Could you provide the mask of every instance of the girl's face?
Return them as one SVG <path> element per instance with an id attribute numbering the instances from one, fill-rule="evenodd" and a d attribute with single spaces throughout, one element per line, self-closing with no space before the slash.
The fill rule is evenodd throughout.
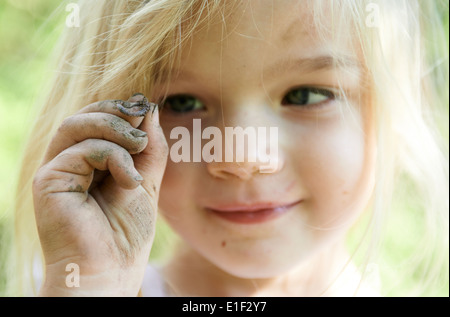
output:
<path id="1" fill-rule="evenodd" d="M 326 246 L 338 241 L 365 207 L 370 197 L 373 185 L 372 175 L 373 155 L 372 129 L 369 123 L 370 104 L 362 87 L 364 73 L 360 59 L 351 43 L 351 34 L 333 38 L 331 26 L 327 38 L 320 38 L 313 27 L 310 12 L 303 1 L 273 1 L 269 3 L 245 2 L 224 20 L 201 29 L 184 47 L 179 67 L 168 85 L 169 93 L 160 119 L 170 148 L 181 138 L 170 139 L 170 133 L 174 127 L 186 127 L 190 132 L 190 136 L 195 138 L 193 119 L 201 119 L 201 128 L 218 127 L 225 139 L 225 127 L 266 127 L 268 137 L 270 126 L 278 129 L 277 145 L 278 151 L 276 168 L 269 173 L 260 173 L 261 162 L 248 162 L 248 146 L 235 149 L 222 145 L 223 158 L 228 150 L 235 159 L 238 151 L 245 153 L 246 161 L 193 162 L 193 139 L 190 144 L 191 162 L 176 163 L 169 157 L 160 195 L 160 205 L 163 215 L 179 235 L 197 252 L 209 261 L 230 274 L 241 277 L 254 278 L 275 276 L 294 268 Z M 211 140 L 203 137 L 201 148 Z M 346 106 L 339 82 L 348 101 Z M 331 48 L 338 53 L 331 56 Z"/>

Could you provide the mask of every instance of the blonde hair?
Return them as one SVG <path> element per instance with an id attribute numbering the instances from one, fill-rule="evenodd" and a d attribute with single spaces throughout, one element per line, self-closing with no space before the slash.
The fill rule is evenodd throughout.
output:
<path id="1" fill-rule="evenodd" d="M 365 62 L 370 76 L 372 102 L 374 106 L 374 122 L 377 133 L 377 180 L 373 200 L 371 224 L 372 236 L 368 249 L 372 251 L 383 226 L 384 216 L 389 212 L 396 181 L 400 175 L 408 179 L 409 188 L 413 188 L 425 216 L 424 241 L 433 248 L 418 246 L 418 251 L 431 250 L 432 254 L 424 257 L 430 267 L 441 268 L 445 263 L 445 253 L 448 249 L 448 151 L 441 140 L 442 132 L 436 124 L 448 108 L 448 96 L 437 90 L 439 86 L 448 87 L 448 55 L 442 42 L 445 37 L 441 26 L 435 1 L 347 1 L 325 1 L 340 17 L 335 19 L 336 33 L 349 21 L 362 48 Z M 23 295 L 32 292 L 34 262 L 42 260 L 38 236 L 34 219 L 31 185 L 47 146 L 63 119 L 90 103 L 105 99 L 125 99 L 134 92 L 141 92 L 151 97 L 153 87 L 167 79 L 178 60 L 180 49 L 195 31 L 214 21 L 225 21 L 227 14 L 233 11 L 234 5 L 224 5 L 225 1 L 213 0 L 200 0 L 192 1 L 174 0 L 128 1 L 100 0 L 96 1 L 79 1 L 80 28 L 67 28 L 59 46 L 56 70 L 48 95 L 43 101 L 25 151 L 19 178 L 15 209 L 15 233 L 10 264 L 10 295 Z M 367 5 L 373 3 L 379 10 L 379 21 L 377 26 L 367 26 Z M 322 1 L 313 1 L 314 19 L 320 31 Z M 434 271 L 427 268 L 427 281 L 436 280 Z M 448 129 L 448 121 L 440 121 L 440 125 Z"/>

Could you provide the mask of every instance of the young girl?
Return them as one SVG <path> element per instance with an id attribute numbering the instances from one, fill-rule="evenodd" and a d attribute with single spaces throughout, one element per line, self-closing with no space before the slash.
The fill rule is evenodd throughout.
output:
<path id="1" fill-rule="evenodd" d="M 20 294 L 27 294 L 34 281 L 39 296 L 372 296 L 383 295 L 366 268 L 377 267 L 371 258 L 360 260 L 361 267 L 354 265 L 357 250 L 375 251 L 397 181 L 407 179 L 400 189 L 411 188 L 426 219 L 418 241 L 416 248 L 434 265 L 425 269 L 427 281 L 433 281 L 448 258 L 448 184 L 447 155 L 440 141 L 441 128 L 448 129 L 448 121 L 439 121 L 449 98 L 436 93 L 438 87 L 446 87 L 447 56 L 440 53 L 441 42 L 432 42 L 435 35 L 442 41 L 435 3 L 428 1 L 269 1 L 156 0 L 144 1 L 81 1 L 78 5 L 80 27 L 66 28 L 54 82 L 33 131 L 24 159 L 17 205 L 15 274 Z M 165 262 L 148 263 L 158 218 L 167 222 L 180 240 Z M 217 141 L 229 127 L 246 129 L 273 128 L 278 133 L 260 148 L 250 146 L 251 138 L 240 147 Z M 347 249 L 347 234 L 358 219 L 364 220 L 355 248 Z M 264 154 L 272 147 L 277 149 L 270 171 L 263 170 Z M 195 160 L 195 153 L 210 154 L 210 159 Z M 175 131 L 187 131 L 190 139 L 182 139 Z M 178 161 L 177 154 L 190 159 Z"/>

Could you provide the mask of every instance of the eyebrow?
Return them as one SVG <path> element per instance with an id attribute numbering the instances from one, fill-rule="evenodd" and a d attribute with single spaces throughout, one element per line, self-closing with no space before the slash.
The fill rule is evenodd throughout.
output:
<path id="1" fill-rule="evenodd" d="M 353 69 L 354 71 L 361 72 L 362 68 L 361 63 L 356 59 L 350 56 L 344 55 L 332 56 L 328 55 L 309 58 L 295 58 L 297 59 L 290 58 L 276 62 L 265 69 L 264 74 L 270 77 L 277 77 L 289 71 L 295 71 L 307 73 L 338 68 L 339 69 Z"/>
<path id="2" fill-rule="evenodd" d="M 310 73 L 320 71 L 335 69 L 343 69 L 356 71 L 358 77 L 362 72 L 363 68 L 359 60 L 353 57 L 346 55 L 338 55 L 336 56 L 326 55 L 307 58 L 289 58 L 278 61 L 269 66 L 264 69 L 264 76 L 271 77 L 277 77 L 289 72 Z M 198 78 L 198 74 L 186 70 L 182 70 L 175 68 L 170 71 L 164 70 L 161 77 L 162 82 L 167 82 L 169 78 L 168 74 L 172 74 L 171 78 L 175 78 L 179 80 L 192 80 Z"/>

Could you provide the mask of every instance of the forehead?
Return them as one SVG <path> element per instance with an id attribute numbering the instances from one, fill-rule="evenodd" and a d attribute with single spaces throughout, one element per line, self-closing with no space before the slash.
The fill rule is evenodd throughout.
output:
<path id="1" fill-rule="evenodd" d="M 306 65 L 309 70 L 326 61 L 326 67 L 332 67 L 346 65 L 343 69 L 362 74 L 365 67 L 359 45 L 355 45 L 349 23 L 343 22 L 344 28 L 337 29 L 331 22 L 337 20 L 330 18 L 335 15 L 329 5 L 330 1 L 314 0 L 243 0 L 226 2 L 219 14 L 207 14 L 198 26 L 182 45 L 179 57 L 171 68 L 162 70 L 163 82 L 169 84 L 174 81 L 192 82 L 200 82 L 205 85 L 231 89 L 259 81 L 259 83 L 276 79 L 292 66 Z M 298 67 L 291 70 L 292 74 L 295 70 L 303 72 L 304 68 Z M 314 22 L 320 16 L 318 23 Z M 169 79 L 163 74 L 169 74 Z M 321 4 L 317 10 L 317 3 Z"/>
<path id="2" fill-rule="evenodd" d="M 311 57 L 308 55 L 324 54 L 333 51 L 340 51 L 347 53 L 353 49 L 352 36 L 350 30 L 337 29 L 332 23 L 332 12 L 328 1 L 288 0 L 245 0 L 232 2 L 232 5 L 226 5 L 222 12 L 211 21 L 206 19 L 209 23 L 195 32 L 193 37 L 188 41 L 183 50 L 185 56 L 195 51 L 195 55 L 207 53 L 211 56 L 220 56 L 224 58 L 239 59 L 238 55 L 242 59 L 245 54 L 259 60 L 265 57 L 272 59 L 278 55 L 300 54 L 304 57 Z M 320 16 L 320 31 L 316 26 L 315 19 Z M 318 2 L 323 4 L 317 6 Z M 343 23 L 339 22 L 341 28 Z"/>
<path id="3" fill-rule="evenodd" d="M 310 6 L 307 1 L 294 1 L 290 0 L 272 1 L 252 1 L 248 0 L 239 2 L 239 4 L 229 8 L 225 8 L 225 16 L 221 23 L 213 24 L 213 29 L 216 31 L 225 26 L 226 36 L 233 36 L 263 41 L 273 42 L 275 40 L 281 40 L 281 42 L 287 42 L 301 34 L 304 36 L 313 36 L 314 30 L 312 16 Z"/>

